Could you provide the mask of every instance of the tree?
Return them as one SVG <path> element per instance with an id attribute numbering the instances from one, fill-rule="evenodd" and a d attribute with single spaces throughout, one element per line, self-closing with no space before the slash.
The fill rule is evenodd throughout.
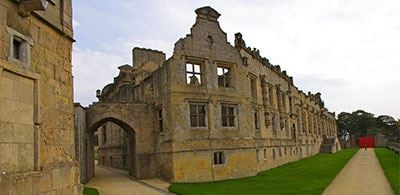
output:
<path id="1" fill-rule="evenodd" d="M 337 124 L 338 128 L 338 137 L 344 140 L 348 134 L 351 138 L 353 134 L 352 129 L 353 131 L 353 118 L 351 113 L 343 112 L 342 112 L 338 114 Z"/>
<path id="2" fill-rule="evenodd" d="M 379 132 L 385 135 L 390 138 L 399 140 L 400 128 L 400 120 L 396 120 L 396 119 L 390 116 L 386 115 L 381 115 L 377 117 L 374 117 L 374 114 L 367 112 L 363 110 L 357 110 L 351 113 L 345 112 L 341 112 L 338 116 L 337 120 L 338 130 L 338 137 L 344 139 L 347 137 L 350 138 L 355 138 L 368 135 L 374 135 Z"/>

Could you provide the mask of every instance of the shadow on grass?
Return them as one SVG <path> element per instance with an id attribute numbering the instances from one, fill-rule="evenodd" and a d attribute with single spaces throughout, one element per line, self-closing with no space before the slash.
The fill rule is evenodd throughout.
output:
<path id="1" fill-rule="evenodd" d="M 320 154 L 294 162 L 289 163 L 276 168 L 258 173 L 256 176 L 246 178 L 213 182 L 195 183 L 174 183 L 169 188 L 170 191 L 178 194 L 219 194 L 217 195 L 226 194 L 232 195 L 233 194 L 321 194 L 351 158 L 358 150 L 357 148 L 343 150 L 334 154 Z"/>

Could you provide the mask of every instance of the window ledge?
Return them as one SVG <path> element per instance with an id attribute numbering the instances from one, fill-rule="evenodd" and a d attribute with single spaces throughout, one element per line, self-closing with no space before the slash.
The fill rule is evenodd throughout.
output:
<path id="1" fill-rule="evenodd" d="M 236 131 L 239 129 L 236 127 L 222 127 L 222 130 L 227 131 Z"/>
<path id="2" fill-rule="evenodd" d="M 191 130 L 196 131 L 209 131 L 209 128 L 207 127 L 190 127 Z"/>
<path id="3" fill-rule="evenodd" d="M 213 164 L 213 167 L 221 167 L 219 168 L 225 167 L 226 164 L 225 163 L 223 164 Z"/>

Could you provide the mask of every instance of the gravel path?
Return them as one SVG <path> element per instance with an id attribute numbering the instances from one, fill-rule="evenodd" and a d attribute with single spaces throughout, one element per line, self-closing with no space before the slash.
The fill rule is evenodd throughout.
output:
<path id="1" fill-rule="evenodd" d="M 323 194 L 327 195 L 390 195 L 394 194 L 385 176 L 377 158 L 373 149 L 374 148 L 368 148 L 368 150 L 360 149 L 352 158 L 346 165 L 343 169 L 336 177 L 333 181 L 325 190 Z"/>
<path id="2" fill-rule="evenodd" d="M 101 195 L 158 195 L 162 194 L 162 193 L 147 186 L 138 182 L 136 182 L 128 178 L 128 172 L 126 171 L 104 168 L 96 166 L 95 175 L 97 175 L 88 182 L 85 186 L 97 188 Z"/>

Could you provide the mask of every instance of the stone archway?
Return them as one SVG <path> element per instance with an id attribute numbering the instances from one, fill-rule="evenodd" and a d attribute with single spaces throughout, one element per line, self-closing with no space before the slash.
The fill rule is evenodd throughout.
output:
<path id="1" fill-rule="evenodd" d="M 136 148 L 135 135 L 135 130 L 126 122 L 116 117 L 107 117 L 102 119 L 87 127 L 85 143 L 84 147 L 86 152 L 84 156 L 86 157 L 85 162 L 82 166 L 83 166 L 85 174 L 85 182 L 88 182 L 91 178 L 95 176 L 95 171 L 94 148 L 94 134 L 100 126 L 108 122 L 111 122 L 116 124 L 127 133 L 128 137 L 127 149 L 127 153 L 128 159 L 127 157 L 128 170 L 130 175 L 135 176 L 137 171 L 137 167 L 135 165 L 135 152 Z"/>
<path id="2" fill-rule="evenodd" d="M 129 174 L 135 177 L 137 176 L 136 155 L 136 127 L 137 125 L 130 111 L 122 112 L 121 106 L 125 106 L 117 103 L 97 103 L 89 107 L 86 111 L 86 126 L 84 134 L 83 152 L 84 159 L 81 165 L 81 173 L 84 174 L 83 181 L 81 182 L 85 183 L 88 182 L 91 178 L 95 176 L 94 146 L 94 134 L 100 126 L 108 122 L 111 122 L 117 125 L 127 133 L 128 137 L 128 146 L 127 155 L 128 157 L 127 162 L 128 166 Z"/>
<path id="3" fill-rule="evenodd" d="M 79 154 L 79 161 L 81 165 L 81 183 L 87 183 L 94 175 L 94 152 L 93 148 L 94 144 L 94 132 L 101 126 L 106 123 L 111 122 L 117 125 L 127 133 L 128 139 L 127 143 L 130 148 L 127 152 L 129 159 L 126 159 L 129 172 L 129 174 L 136 178 L 143 179 L 152 178 L 157 176 L 157 170 L 156 155 L 154 151 L 154 146 L 155 142 L 154 131 L 156 127 L 154 121 L 154 109 L 153 105 L 137 102 L 128 103 L 114 102 L 98 102 L 85 109 L 83 109 L 84 117 L 79 118 L 79 127 L 76 127 L 77 135 L 79 135 L 78 143 L 76 149 Z"/>

